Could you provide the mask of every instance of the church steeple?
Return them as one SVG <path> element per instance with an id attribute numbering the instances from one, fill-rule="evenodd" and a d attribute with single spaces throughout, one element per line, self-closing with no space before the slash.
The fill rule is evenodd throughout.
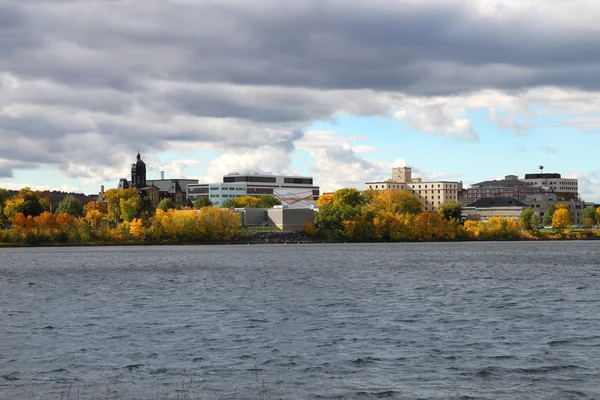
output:
<path id="1" fill-rule="evenodd" d="M 132 187 L 137 188 L 141 188 L 146 187 L 146 167 L 145 163 L 141 160 L 141 156 L 138 150 L 136 163 L 132 164 L 131 171 L 131 177 Z"/>

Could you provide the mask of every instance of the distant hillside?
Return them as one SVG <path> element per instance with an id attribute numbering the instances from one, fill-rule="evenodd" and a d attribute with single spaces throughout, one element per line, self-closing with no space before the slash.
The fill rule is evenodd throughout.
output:
<path id="1" fill-rule="evenodd" d="M 92 196 L 81 193 L 72 193 L 53 190 L 55 191 L 38 191 L 40 198 L 47 198 L 52 206 L 58 205 L 67 195 L 71 195 L 78 199 L 83 206 L 92 200 Z M 19 192 L 16 190 L 8 190 L 12 197 Z"/>

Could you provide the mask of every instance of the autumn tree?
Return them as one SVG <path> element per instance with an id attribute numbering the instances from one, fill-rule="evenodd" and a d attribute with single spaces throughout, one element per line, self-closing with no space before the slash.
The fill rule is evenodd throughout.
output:
<path id="1" fill-rule="evenodd" d="M 177 207 L 177 205 L 169 198 L 163 198 L 159 203 L 157 207 L 159 209 L 166 211 L 170 209 L 176 209 Z"/>
<path id="2" fill-rule="evenodd" d="M 139 195 L 134 197 L 126 198 L 120 198 L 120 210 L 121 218 L 125 221 L 130 222 L 138 215 L 140 204 L 140 199 Z"/>
<path id="3" fill-rule="evenodd" d="M 208 197 L 198 197 L 193 203 L 193 208 L 196 209 L 200 209 L 203 207 L 211 206 L 213 205 L 211 201 Z"/>
<path id="4" fill-rule="evenodd" d="M 146 235 L 146 229 L 145 229 L 143 221 L 140 219 L 136 218 L 131 221 L 131 222 L 129 226 L 130 231 L 130 235 L 135 239 L 140 240 L 144 240 L 144 239 Z"/>
<path id="5" fill-rule="evenodd" d="M 462 216 L 462 211 L 463 207 L 462 203 L 452 200 L 439 205 L 438 204 L 437 210 L 438 214 L 442 216 L 446 220 L 452 220 L 450 219 L 460 220 Z"/>
<path id="6" fill-rule="evenodd" d="M 3 212 L 5 216 L 8 220 L 12 221 L 17 213 L 23 213 L 24 205 L 24 200 L 18 197 L 14 197 L 7 200 L 6 201 L 3 208 Z"/>
<path id="7" fill-rule="evenodd" d="M 553 215 L 552 222 L 552 227 L 559 229 L 563 229 L 571 225 L 571 214 L 569 210 L 566 206 L 564 207 L 559 207 L 562 205 L 559 205 Z"/>
<path id="8" fill-rule="evenodd" d="M 259 198 L 251 196 L 242 196 L 237 198 L 233 200 L 234 208 L 259 208 L 261 205 L 261 201 Z"/>
<path id="9" fill-rule="evenodd" d="M 331 204 L 333 203 L 334 195 L 331 193 L 326 193 L 328 194 L 324 194 L 320 195 L 316 203 L 319 207 Z"/>
<path id="10" fill-rule="evenodd" d="M 139 198 L 139 194 L 136 188 L 131 188 L 129 189 L 110 189 L 104 192 L 103 196 L 107 203 L 108 219 L 115 225 L 122 221 L 121 212 L 121 199 L 127 200 L 133 198 Z"/>
<path id="11" fill-rule="evenodd" d="M 260 208 L 272 208 L 273 206 L 280 205 L 282 204 L 280 200 L 274 196 L 272 195 L 262 195 L 259 197 L 260 203 Z"/>
<path id="12" fill-rule="evenodd" d="M 26 216 L 38 216 L 45 210 L 40 202 L 39 195 L 28 188 L 24 188 L 18 192 L 15 196 L 5 201 L 4 208 L 4 213 L 7 218 L 11 219 L 18 213 L 22 213 Z"/>
<path id="13" fill-rule="evenodd" d="M 83 215 L 86 215 L 89 211 L 96 210 L 100 213 L 102 214 L 106 214 L 108 213 L 107 204 L 103 202 L 99 201 L 90 201 L 83 206 Z"/>
<path id="14" fill-rule="evenodd" d="M 424 208 L 424 203 L 417 197 L 405 190 L 398 190 L 388 189 L 380 192 L 371 202 L 368 207 L 378 212 L 381 211 L 387 211 L 396 214 L 418 214 L 423 212 Z"/>
<path id="15" fill-rule="evenodd" d="M 73 196 L 74 195 L 69 194 L 59 203 L 55 211 L 55 214 L 59 214 L 63 212 L 66 212 L 72 216 L 75 217 L 81 216 L 82 212 L 82 206 L 79 200 Z"/>
<path id="16" fill-rule="evenodd" d="M 596 209 L 595 213 L 596 219 L 596 224 L 600 224 L 600 207 L 599 207 L 597 208 Z"/>

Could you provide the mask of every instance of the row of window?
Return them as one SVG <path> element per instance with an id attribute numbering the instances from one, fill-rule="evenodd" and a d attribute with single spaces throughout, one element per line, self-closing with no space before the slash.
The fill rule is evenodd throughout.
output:
<path id="1" fill-rule="evenodd" d="M 575 181 L 565 181 L 555 182 L 557 181 L 551 182 L 553 181 L 549 182 L 544 181 L 540 182 L 532 182 L 529 184 L 534 185 L 554 185 L 561 184 L 559 185 L 577 186 L 577 182 Z"/>
<path id="2" fill-rule="evenodd" d="M 284 183 L 291 184 L 305 184 L 312 185 L 313 183 L 313 179 L 311 178 L 284 178 Z"/>
<path id="3" fill-rule="evenodd" d="M 274 177 L 249 176 L 248 176 L 227 176 L 223 178 L 223 183 L 243 182 L 266 183 L 276 183 L 276 178 Z"/>

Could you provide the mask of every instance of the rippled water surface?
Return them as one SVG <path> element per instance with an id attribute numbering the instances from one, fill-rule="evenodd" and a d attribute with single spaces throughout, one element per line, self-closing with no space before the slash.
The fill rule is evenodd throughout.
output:
<path id="1" fill-rule="evenodd" d="M 288 245 L 0 249 L 0 399 L 122 399 L 202 398 L 209 399 L 365 399 L 376 398 L 419 399 L 600 399 L 600 242 L 562 242 L 558 243 L 505 243 Z"/>

